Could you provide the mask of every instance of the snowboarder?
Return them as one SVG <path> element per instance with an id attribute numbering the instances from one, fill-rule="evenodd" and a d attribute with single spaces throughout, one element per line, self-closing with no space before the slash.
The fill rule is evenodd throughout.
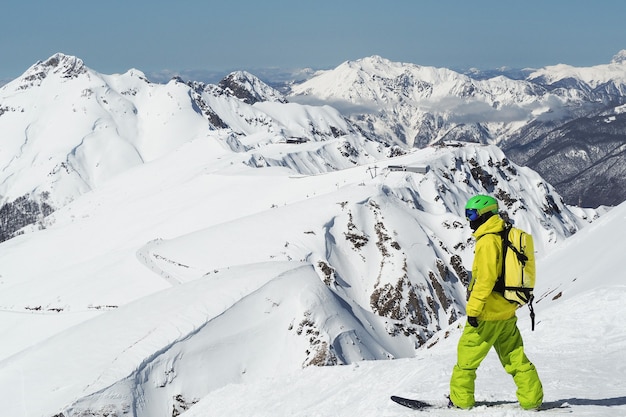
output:
<path id="1" fill-rule="evenodd" d="M 543 402 L 543 388 L 535 367 L 524 353 L 523 342 L 517 323 L 516 311 L 517 305 L 508 301 L 499 293 L 493 289 L 502 268 L 503 247 L 500 233 L 504 228 L 505 222 L 498 214 L 498 201 L 490 196 L 478 195 L 469 199 L 465 207 L 466 217 L 470 223 L 476 243 L 472 271 L 472 277 L 468 287 L 469 295 L 466 310 L 468 318 L 457 347 L 457 362 L 453 369 L 450 384 L 450 405 L 458 408 L 469 409 L 475 405 L 474 393 L 476 370 L 493 346 L 505 370 L 512 376 L 517 387 L 516 394 L 521 407 L 525 409 L 538 409 Z"/>

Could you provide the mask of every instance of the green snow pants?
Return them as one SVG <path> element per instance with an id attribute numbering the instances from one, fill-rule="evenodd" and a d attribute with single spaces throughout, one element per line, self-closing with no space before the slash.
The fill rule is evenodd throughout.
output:
<path id="1" fill-rule="evenodd" d="M 475 403 L 474 395 L 476 371 L 480 364 L 493 346 L 506 372 L 512 376 L 517 387 L 516 394 L 521 407 L 525 409 L 538 408 L 543 402 L 543 389 L 536 369 L 524 353 L 522 337 L 517 326 L 517 316 L 507 320 L 497 321 L 479 321 L 479 326 L 475 328 L 467 324 L 459 341 L 457 363 L 453 369 L 450 384 L 450 399 L 455 406 L 467 409 L 473 407 Z"/>

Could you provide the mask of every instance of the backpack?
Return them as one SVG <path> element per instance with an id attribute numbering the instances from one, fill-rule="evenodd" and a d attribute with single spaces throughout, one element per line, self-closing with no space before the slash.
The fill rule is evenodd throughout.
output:
<path id="1" fill-rule="evenodd" d="M 495 285 L 494 290 L 502 294 L 505 299 L 520 306 L 528 304 L 530 311 L 530 315 L 532 322 L 532 330 L 534 330 L 535 320 L 534 310 L 532 304 L 534 297 L 534 290 L 536 274 L 533 239 L 531 235 L 520 229 L 513 227 L 510 223 L 506 223 L 505 228 L 500 234 L 503 241 L 503 254 L 502 271 Z"/>

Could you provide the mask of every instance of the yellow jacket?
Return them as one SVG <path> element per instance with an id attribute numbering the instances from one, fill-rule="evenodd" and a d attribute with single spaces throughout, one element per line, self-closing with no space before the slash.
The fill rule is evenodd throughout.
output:
<path id="1" fill-rule="evenodd" d="M 472 278 L 469 285 L 470 296 L 467 303 L 466 310 L 467 316 L 473 316 L 485 321 L 508 320 L 514 316 L 517 305 L 508 301 L 499 293 L 493 291 L 497 279 L 502 270 L 502 258 L 503 252 L 502 239 L 499 234 L 504 228 L 504 222 L 499 216 L 494 215 L 478 228 L 473 235 L 476 240 L 475 254 L 472 269 Z"/>

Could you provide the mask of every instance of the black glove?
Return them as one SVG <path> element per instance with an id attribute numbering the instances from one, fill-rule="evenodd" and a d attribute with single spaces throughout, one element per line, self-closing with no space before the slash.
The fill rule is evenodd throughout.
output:
<path id="1" fill-rule="evenodd" d="M 469 316 L 468 315 L 467 322 L 467 323 L 473 327 L 478 327 L 478 322 L 477 317 Z"/>

